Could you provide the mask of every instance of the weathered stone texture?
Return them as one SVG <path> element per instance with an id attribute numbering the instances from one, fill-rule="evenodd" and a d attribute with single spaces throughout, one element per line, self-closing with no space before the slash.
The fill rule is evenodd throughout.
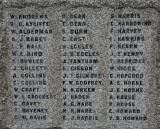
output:
<path id="1" fill-rule="evenodd" d="M 8 99 L 13 99 L 10 96 L 10 91 L 8 86 L 9 66 L 8 67 L 9 58 L 8 54 L 9 52 L 8 35 L 7 31 L 8 27 L 5 20 L 7 12 L 12 11 L 16 12 L 17 14 L 22 11 L 27 12 L 32 10 L 36 12 L 41 11 L 48 12 L 51 16 L 54 15 L 50 20 L 52 23 L 52 27 L 55 31 L 52 37 L 55 37 L 51 40 L 56 43 L 45 47 L 51 52 L 47 56 L 47 70 L 49 82 L 49 91 L 51 91 L 57 95 L 61 97 L 61 91 L 60 87 L 61 81 L 61 51 L 60 40 L 61 36 L 59 24 L 61 20 L 59 15 L 61 13 L 80 12 L 85 10 L 87 14 L 91 14 L 98 17 L 95 19 L 90 15 L 90 18 L 93 18 L 87 21 L 91 22 L 95 22 L 91 24 L 93 28 L 89 28 L 95 30 L 100 31 L 98 34 L 94 33 L 90 34 L 90 37 L 93 37 L 94 41 L 93 41 L 96 45 L 96 40 L 104 41 L 100 34 L 102 34 L 102 37 L 108 36 L 108 31 L 106 35 L 105 30 L 108 26 L 106 25 L 108 21 L 105 24 L 103 21 L 107 17 L 103 17 L 109 12 L 105 11 L 108 10 L 111 12 L 117 10 L 121 12 L 130 11 L 135 12 L 133 11 L 141 12 L 145 15 L 145 11 L 151 13 L 149 17 L 153 17 L 152 22 L 155 21 L 155 26 L 151 29 L 156 31 L 152 35 L 154 38 L 152 47 L 153 51 L 152 53 L 148 53 L 148 55 L 151 55 L 151 59 L 148 59 L 148 66 L 151 66 L 148 73 L 149 79 L 149 85 L 154 87 L 149 87 L 147 93 L 148 97 L 147 110 L 148 114 L 151 115 L 148 121 L 149 125 L 147 129 L 160 129 L 160 0 L 44 0 L 27 0 L 2 0 L 0 3 L 0 129 L 7 129 L 5 121 L 8 111 L 11 105 L 6 105 Z M 61 108 L 62 104 L 62 98 L 58 98 L 54 100 L 52 105 L 55 112 L 50 115 L 54 122 L 52 123 L 53 127 L 47 129 L 61 129 L 66 127 L 63 127 Z M 103 74 L 105 79 L 109 76 L 104 73 L 109 71 L 105 68 L 107 61 L 102 60 L 101 64 L 104 65 L 99 69 Z M 120 128 L 116 124 L 112 126 L 106 124 L 105 127 L 92 127 L 99 129 L 113 129 Z M 106 49 L 104 48 L 108 45 L 101 43 L 96 47 L 105 53 Z M 104 99 L 108 98 L 107 97 L 106 93 L 104 93 Z M 107 84 L 107 79 L 103 81 Z M 107 112 L 106 111 L 102 111 L 102 114 Z M 102 12 L 103 16 L 98 13 Z M 148 47 L 146 50 L 150 50 Z M 157 19 L 154 17 L 157 16 Z M 97 24 L 101 23 L 102 25 Z M 106 119 L 106 117 L 103 118 Z"/>

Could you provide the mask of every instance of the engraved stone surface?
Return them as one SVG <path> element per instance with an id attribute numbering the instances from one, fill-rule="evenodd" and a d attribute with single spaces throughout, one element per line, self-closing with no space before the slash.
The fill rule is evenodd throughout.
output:
<path id="1" fill-rule="evenodd" d="M 0 128 L 5 129 L 57 129 L 61 128 L 72 129 L 78 128 L 85 129 L 158 129 L 159 125 L 159 104 L 160 70 L 159 42 L 160 22 L 159 16 L 160 6 L 159 0 L 136 0 L 132 1 L 118 0 L 78 0 L 74 1 L 70 0 L 48 0 L 44 1 L 34 0 L 2 0 L 0 3 L 0 81 L 1 85 L 0 90 Z"/>

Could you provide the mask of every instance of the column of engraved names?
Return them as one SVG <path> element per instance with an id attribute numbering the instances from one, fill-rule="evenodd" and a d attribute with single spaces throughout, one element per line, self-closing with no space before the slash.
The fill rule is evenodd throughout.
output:
<path id="1" fill-rule="evenodd" d="M 49 94 L 46 94 L 47 89 L 46 72 L 45 56 L 44 47 L 45 49 L 45 44 L 47 41 L 47 36 L 52 34 L 52 30 L 50 29 L 49 28 L 48 16 L 45 14 L 21 14 L 17 15 L 13 14 L 10 14 L 10 23 L 9 30 L 11 46 L 11 54 L 12 62 L 11 72 L 14 97 L 13 95 L 14 103 L 13 103 L 15 110 L 14 114 L 14 119 L 19 121 L 20 120 L 36 120 L 40 121 L 41 120 L 47 120 L 47 113 L 49 112 L 48 108 L 46 104 L 47 100 L 53 98 L 53 96 Z M 44 105 L 44 101 L 45 99 L 45 103 Z"/>
<path id="2" fill-rule="evenodd" d="M 146 20 L 146 21 L 141 19 L 142 15 L 143 14 L 135 13 L 131 13 L 127 14 L 123 13 L 121 14 L 111 14 L 110 33 L 110 38 L 109 36 L 110 43 L 109 47 L 110 65 L 110 85 L 108 89 L 109 93 L 109 109 L 108 111 L 109 115 L 108 119 L 111 121 L 115 120 L 132 121 L 143 121 L 147 120 L 147 118 L 145 114 L 145 96 L 143 95 L 145 91 L 145 73 L 144 75 L 145 67 L 145 61 L 144 57 L 145 53 L 144 45 L 147 39 L 147 36 L 144 36 L 145 29 L 149 29 L 151 25 L 151 21 Z"/>
<path id="3" fill-rule="evenodd" d="M 95 113 L 96 111 L 94 108 L 94 103 L 92 99 L 92 97 L 95 93 L 98 86 L 99 87 L 102 83 L 101 76 L 102 75 L 95 70 L 96 64 L 98 64 L 99 62 L 99 58 L 100 52 L 98 51 L 94 51 L 93 48 L 94 47 L 92 43 L 87 43 L 87 36 L 88 32 L 86 18 L 86 14 L 71 14 L 73 13 L 69 14 L 70 15 L 64 14 L 62 16 L 62 28 L 63 26 L 62 33 L 62 62 L 63 64 L 62 69 L 63 83 L 62 81 L 63 88 L 62 86 L 63 94 L 63 120 L 78 121 L 87 121 L 89 122 L 94 121 L 99 119 L 98 115 Z"/>

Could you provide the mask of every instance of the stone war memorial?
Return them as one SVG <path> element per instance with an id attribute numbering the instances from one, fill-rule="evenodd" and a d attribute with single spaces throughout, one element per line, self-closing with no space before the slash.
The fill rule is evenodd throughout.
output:
<path id="1" fill-rule="evenodd" d="M 0 0 L 0 129 L 160 129 L 160 0 Z"/>

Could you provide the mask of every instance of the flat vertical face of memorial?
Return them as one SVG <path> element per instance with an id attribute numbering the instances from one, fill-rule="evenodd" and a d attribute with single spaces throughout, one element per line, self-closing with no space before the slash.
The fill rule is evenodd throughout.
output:
<path id="1" fill-rule="evenodd" d="M 56 88 L 59 87 L 58 81 L 55 80 L 59 77 L 61 73 L 59 69 L 58 65 L 53 64 L 50 60 L 54 60 L 55 62 L 60 64 L 58 55 L 56 49 L 59 47 L 52 37 L 55 32 L 52 26 L 51 18 L 49 15 L 48 10 L 43 9 L 38 9 L 35 12 L 35 8 L 23 9 L 15 9 L 11 8 L 13 9 L 8 9 L 4 12 L 9 16 L 6 18 L 7 34 L 7 42 L 8 40 L 10 50 L 9 51 L 8 81 L 12 83 L 8 83 L 9 90 L 8 91 L 12 94 L 9 96 L 7 106 L 9 111 L 8 112 L 7 124 L 9 128 L 47 128 L 56 126 L 52 121 L 57 122 L 61 120 L 57 116 L 61 114 L 53 114 L 55 113 L 59 113 L 60 101 L 61 97 L 57 95 L 61 92 Z M 55 42 L 54 45 L 51 43 Z M 54 82 L 54 86 L 52 85 Z"/>
<path id="2" fill-rule="evenodd" d="M 3 20 L 1 25 L 5 33 L 1 37 L 5 39 L 1 41 L 2 47 L 4 43 L 8 54 L 1 59 L 5 59 L 2 65 L 6 65 L 2 79 L 8 81 L 2 85 L 7 89 L 7 94 L 2 97 L 6 101 L 2 105 L 3 109 L 1 113 L 1 128 L 17 129 L 58 128 L 93 128 L 97 129 L 101 128 L 108 129 L 136 129 L 154 129 L 158 128 L 157 111 L 158 106 L 156 102 L 158 91 L 158 84 L 156 78 L 158 74 L 157 59 L 159 59 L 158 52 L 158 39 L 157 41 L 159 26 L 159 13 L 156 4 L 153 5 L 154 8 L 146 8 L 151 6 L 147 3 L 131 4 L 124 7 L 120 4 L 124 2 L 100 2 L 96 1 L 92 2 L 70 2 L 46 1 L 46 3 L 38 2 L 33 3 L 31 7 L 29 2 L 23 3 L 17 1 L 13 2 L 3 1 Z"/>

